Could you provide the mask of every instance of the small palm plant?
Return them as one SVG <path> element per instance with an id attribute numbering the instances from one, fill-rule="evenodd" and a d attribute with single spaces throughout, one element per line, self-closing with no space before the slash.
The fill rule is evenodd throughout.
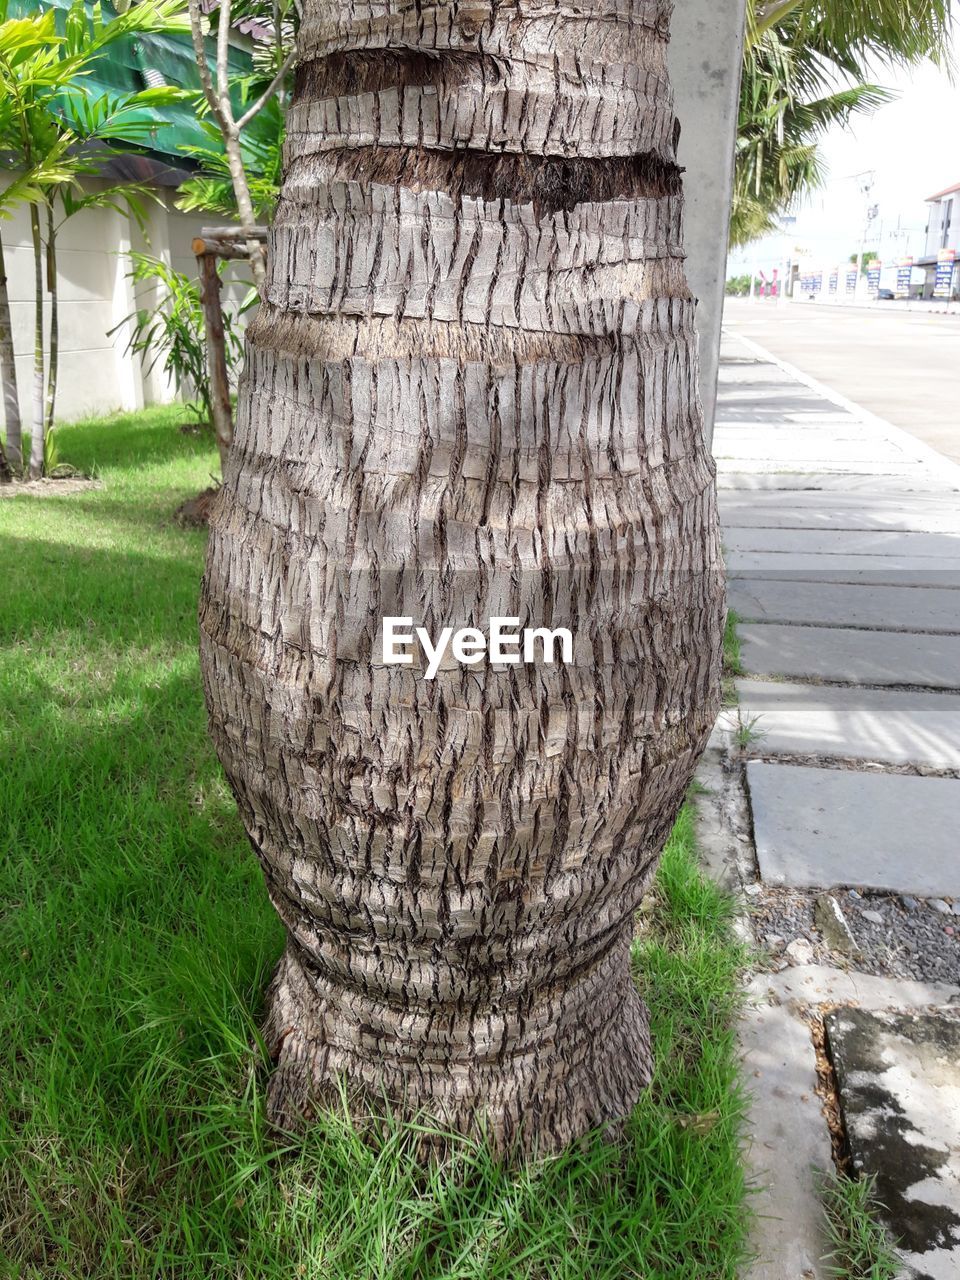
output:
<path id="1" fill-rule="evenodd" d="M 128 278 L 141 287 L 155 286 L 161 295 L 148 306 L 138 308 L 110 331 L 111 335 L 128 328 L 130 335 L 126 350 L 140 356 L 148 373 L 158 366 L 172 380 L 180 396 L 196 396 L 196 401 L 187 400 L 188 409 L 204 424 L 212 422 L 212 398 L 207 366 L 205 327 L 199 281 L 177 271 L 161 259 L 146 253 L 132 253 Z M 228 370 L 233 376 L 238 369 L 243 353 L 241 321 L 245 312 L 257 302 L 256 292 L 251 288 L 237 306 L 223 309 L 223 324 Z"/>

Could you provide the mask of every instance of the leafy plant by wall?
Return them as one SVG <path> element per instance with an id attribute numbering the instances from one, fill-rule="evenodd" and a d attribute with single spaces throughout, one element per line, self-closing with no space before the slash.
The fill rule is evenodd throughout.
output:
<path id="1" fill-rule="evenodd" d="M 158 305 L 138 308 L 111 330 L 111 334 L 129 324 L 133 329 L 126 349 L 140 356 L 148 373 L 158 365 L 173 379 L 179 395 L 196 397 L 187 406 L 205 424 L 210 423 L 212 414 L 210 382 L 207 367 L 205 329 L 199 281 L 175 270 L 163 260 L 146 253 L 132 253 L 129 276 L 135 284 L 158 286 L 162 296 Z M 223 315 L 226 357 L 231 380 L 235 380 L 243 353 L 241 318 L 258 299 L 252 288 L 238 305 L 224 307 Z"/>

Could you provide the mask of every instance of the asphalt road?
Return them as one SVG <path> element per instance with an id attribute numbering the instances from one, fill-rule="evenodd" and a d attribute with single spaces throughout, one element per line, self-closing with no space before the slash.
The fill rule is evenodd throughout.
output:
<path id="1" fill-rule="evenodd" d="M 724 324 L 851 400 L 905 430 L 960 464 L 960 316 L 897 312 L 895 303 L 874 309 L 798 303 L 779 306 L 773 302 L 727 299 Z"/>

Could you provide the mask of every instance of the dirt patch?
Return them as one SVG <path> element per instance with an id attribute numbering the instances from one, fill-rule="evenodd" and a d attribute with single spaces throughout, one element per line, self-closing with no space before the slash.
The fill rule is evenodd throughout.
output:
<path id="1" fill-rule="evenodd" d="M 101 482 L 93 478 L 75 475 L 61 477 L 53 476 L 35 480 L 24 480 L 16 479 L 7 483 L 0 483 L 0 499 L 22 495 L 26 495 L 44 498 L 65 496 L 100 488 Z"/>
<path id="2" fill-rule="evenodd" d="M 823 1017 L 826 1010 L 808 1010 L 802 1015 L 809 1026 L 816 1057 L 817 1086 L 816 1091 L 822 1105 L 822 1111 L 829 1129 L 833 1159 L 837 1172 L 848 1175 L 850 1168 L 849 1145 L 841 1111 L 837 1081 L 832 1061 L 829 1055 Z"/>

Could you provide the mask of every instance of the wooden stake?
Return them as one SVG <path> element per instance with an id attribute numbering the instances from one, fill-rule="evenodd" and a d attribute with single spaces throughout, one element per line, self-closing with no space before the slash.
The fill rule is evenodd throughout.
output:
<path id="1" fill-rule="evenodd" d="M 222 468 L 224 468 L 233 436 L 233 421 L 226 356 L 221 294 L 221 282 L 217 267 L 217 258 L 210 253 L 204 252 L 197 255 L 201 292 L 201 301 L 205 319 L 208 374 L 210 382 L 211 411 Z"/>

